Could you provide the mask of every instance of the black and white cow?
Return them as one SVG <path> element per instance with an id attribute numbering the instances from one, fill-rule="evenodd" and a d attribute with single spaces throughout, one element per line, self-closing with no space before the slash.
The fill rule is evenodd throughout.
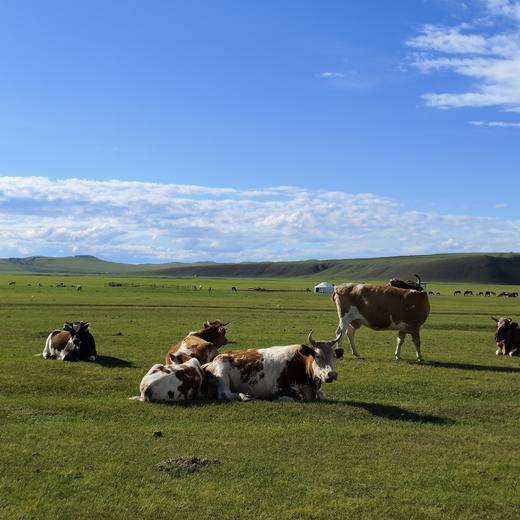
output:
<path id="1" fill-rule="evenodd" d="M 72 360 L 83 360 L 94 361 L 97 355 L 95 341 L 88 322 L 65 322 L 62 330 L 55 330 L 48 335 L 43 352 L 43 357 L 47 359 L 55 359 L 71 361 Z"/>

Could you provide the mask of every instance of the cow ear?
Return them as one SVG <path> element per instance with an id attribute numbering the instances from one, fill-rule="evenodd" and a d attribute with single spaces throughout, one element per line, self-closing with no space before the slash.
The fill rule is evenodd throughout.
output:
<path id="1" fill-rule="evenodd" d="M 491 315 L 491 319 L 495 320 L 494 321 L 498 323 L 500 321 L 498 319 L 492 316 Z"/>
<path id="2" fill-rule="evenodd" d="M 514 322 L 511 322 L 510 326 L 513 328 L 517 328 L 518 327 L 518 323 Z"/>
<path id="3" fill-rule="evenodd" d="M 63 330 L 70 331 L 73 329 L 73 324 L 69 322 L 65 322 L 63 326 Z"/>
<path id="4" fill-rule="evenodd" d="M 334 351 L 337 359 L 339 359 L 343 358 L 344 353 L 344 349 L 335 349 Z"/>

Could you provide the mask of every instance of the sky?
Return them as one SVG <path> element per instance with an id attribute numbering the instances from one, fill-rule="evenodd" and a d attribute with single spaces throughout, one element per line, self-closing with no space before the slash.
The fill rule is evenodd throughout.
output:
<path id="1" fill-rule="evenodd" d="M 225 262 L 349 258 L 435 253 L 520 250 L 519 162 L 520 156 L 520 0 L 338 0 L 146 0 L 76 1 L 3 0 L 0 4 L 0 257 L 94 255 L 108 260 L 130 262 L 210 261 Z"/>

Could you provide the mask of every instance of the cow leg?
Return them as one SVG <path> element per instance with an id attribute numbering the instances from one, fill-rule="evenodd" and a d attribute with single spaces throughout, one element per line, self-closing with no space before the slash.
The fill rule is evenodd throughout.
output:
<path id="1" fill-rule="evenodd" d="M 421 352 L 421 342 L 419 333 L 413 333 L 412 335 L 412 339 L 414 343 L 416 350 L 417 361 L 422 363 L 423 359 Z"/>
<path id="2" fill-rule="evenodd" d="M 356 350 L 355 345 L 354 337 L 355 331 L 360 326 L 355 327 L 352 323 L 356 318 L 356 313 L 357 309 L 352 309 L 340 318 L 340 321 L 336 331 L 336 337 L 338 338 L 337 345 L 335 349 L 343 352 L 344 349 L 343 344 L 345 332 L 346 332 L 348 337 L 352 355 L 357 357 L 359 356 Z"/>
<path id="3" fill-rule="evenodd" d="M 228 381 L 224 381 L 224 378 L 219 378 L 217 385 L 217 395 L 219 400 L 224 400 L 229 401 L 236 400 L 247 401 L 251 400 L 251 397 L 245 394 L 241 393 L 236 393 L 232 392 Z"/>
<path id="4" fill-rule="evenodd" d="M 356 328 L 351 324 L 349 324 L 347 328 L 347 332 L 346 332 L 349 342 L 351 350 L 352 355 L 356 357 L 360 357 L 356 349 L 355 342 L 355 336 Z"/>
<path id="5" fill-rule="evenodd" d="M 405 340 L 406 334 L 406 332 L 400 331 L 398 334 L 397 340 L 397 344 L 395 354 L 395 359 L 397 360 L 401 359 L 401 354 L 400 356 L 401 348 Z"/>
<path id="6" fill-rule="evenodd" d="M 51 342 L 52 344 L 52 338 L 53 334 L 51 332 L 47 338 L 44 349 L 42 355 L 45 359 L 49 359 L 57 357 L 56 356 L 52 351 Z"/>
<path id="7" fill-rule="evenodd" d="M 225 377 L 217 377 L 216 379 L 217 395 L 217 399 L 220 400 L 230 401 L 235 400 L 242 400 L 240 394 L 232 392 L 229 383 L 228 378 L 224 376 Z"/>
<path id="8" fill-rule="evenodd" d="M 318 389 L 316 393 L 316 401 L 326 401 L 326 397 L 322 390 L 320 389 Z"/>

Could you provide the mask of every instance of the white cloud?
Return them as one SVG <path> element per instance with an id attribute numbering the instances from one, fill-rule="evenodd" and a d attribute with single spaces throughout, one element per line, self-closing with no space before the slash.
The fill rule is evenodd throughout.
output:
<path id="1" fill-rule="evenodd" d="M 505 0 L 486 0 L 484 4 L 488 18 L 485 24 L 480 20 L 451 27 L 428 24 L 422 27 L 419 34 L 409 39 L 405 43 L 416 50 L 412 57 L 412 64 L 424 74 L 442 70 L 450 71 L 470 81 L 471 85 L 461 92 L 429 92 L 422 96 L 428 106 L 445 109 L 461 107 L 498 107 L 506 111 L 520 111 L 520 2 L 513 2 Z"/>
<path id="2" fill-rule="evenodd" d="M 326 78 L 345 78 L 346 76 L 346 74 L 341 72 L 336 72 L 329 71 L 325 72 L 322 72 L 320 75 L 321 77 Z"/>
<path id="3" fill-rule="evenodd" d="M 515 122 L 493 121 L 470 121 L 469 124 L 476 126 L 502 127 L 507 127 L 505 128 L 511 127 L 516 128 L 520 127 L 520 122 Z"/>
<path id="4" fill-rule="evenodd" d="M 520 20 L 520 2 L 516 1 L 506 0 L 484 0 L 490 12 L 496 15 L 502 15 L 507 17 L 511 17 Z"/>
<path id="5" fill-rule="evenodd" d="M 515 250 L 520 248 L 520 240 L 514 241 L 520 221 L 411 211 L 403 209 L 400 202 L 373 194 L 352 194 L 336 191 L 310 190 L 294 187 L 276 187 L 259 190 L 248 190 L 113 180 L 93 181 L 78 179 L 51 180 L 44 177 L 0 177 L 0 250 L 3 256 L 94 254 L 108 259 L 139 262 L 210 260 L 224 262 L 256 260 L 289 260 L 313 258 L 340 258 L 438 252 L 455 249 L 463 251 Z"/>

